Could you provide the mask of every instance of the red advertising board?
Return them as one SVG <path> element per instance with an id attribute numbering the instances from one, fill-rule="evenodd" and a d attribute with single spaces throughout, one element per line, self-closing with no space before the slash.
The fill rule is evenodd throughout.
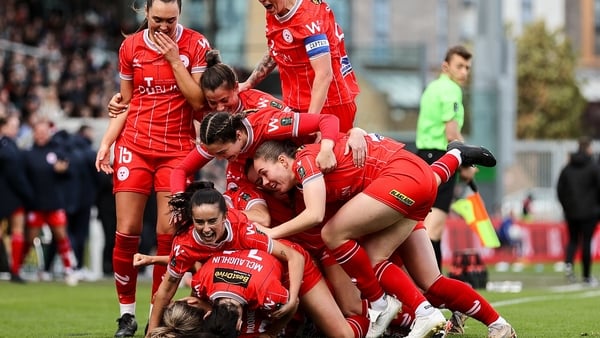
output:
<path id="1" fill-rule="evenodd" d="M 510 262 L 539 263 L 564 261 L 567 238 L 566 225 L 562 222 L 557 223 L 539 222 L 518 222 L 516 232 L 521 236 L 518 244 L 511 247 L 504 246 L 496 249 L 484 248 L 476 234 L 469 227 L 461 217 L 449 217 L 442 242 L 444 265 L 450 265 L 453 252 L 471 249 L 476 250 L 487 264 L 503 261 Z M 600 262 L 600 224 L 596 229 L 592 241 L 592 259 Z M 501 220 L 492 220 L 495 225 L 499 224 Z"/>

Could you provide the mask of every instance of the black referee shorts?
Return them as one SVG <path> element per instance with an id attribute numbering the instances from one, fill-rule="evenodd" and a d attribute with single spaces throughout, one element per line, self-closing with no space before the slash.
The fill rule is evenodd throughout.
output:
<path id="1" fill-rule="evenodd" d="M 456 184 L 457 178 L 456 179 L 456 173 L 446 182 L 441 184 L 438 188 L 438 192 L 437 197 L 432 207 L 437 208 L 446 212 L 447 213 L 449 212 L 451 203 L 454 197 L 454 192 Z M 443 156 L 446 152 L 445 150 L 427 149 L 422 149 L 417 151 L 417 155 L 423 159 L 429 164 L 431 164 Z"/>

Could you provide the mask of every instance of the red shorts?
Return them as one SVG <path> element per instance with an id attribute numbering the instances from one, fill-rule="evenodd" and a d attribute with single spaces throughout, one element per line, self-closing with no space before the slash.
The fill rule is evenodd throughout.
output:
<path id="1" fill-rule="evenodd" d="M 299 293 L 300 298 L 309 291 L 323 278 L 321 273 L 319 269 L 308 252 L 302 248 L 299 244 L 292 242 L 283 240 L 284 243 L 300 252 L 304 257 L 305 263 L 303 278 Z M 289 288 L 289 276 L 286 269 L 286 274 L 284 278 L 284 285 Z"/>
<path id="2" fill-rule="evenodd" d="M 369 182 L 362 192 L 400 212 L 407 218 L 419 221 L 422 221 L 430 211 L 437 194 L 437 185 L 434 173 L 426 162 L 411 152 L 403 149 L 392 154 L 387 158 L 385 167 Z"/>
<path id="3" fill-rule="evenodd" d="M 114 148 L 114 159 L 113 192 L 135 192 L 149 195 L 153 187 L 156 192 L 170 191 L 170 178 L 172 169 L 176 166 L 186 157 L 190 150 L 166 153 L 154 152 L 147 152 L 135 151 L 122 145 L 123 142 L 117 141 Z"/>
<path id="4" fill-rule="evenodd" d="M 339 120 L 340 126 L 340 132 L 345 133 L 353 128 L 357 109 L 356 103 L 353 101 L 349 103 L 337 106 L 325 107 L 324 106 L 321 112 L 323 114 L 331 114 L 337 116 Z"/>
<path id="5" fill-rule="evenodd" d="M 48 211 L 30 211 L 27 216 L 27 226 L 34 228 L 41 228 L 44 224 L 48 224 L 51 227 L 67 226 L 67 220 L 66 213 L 64 209 L 58 209 L 60 210 Z"/>

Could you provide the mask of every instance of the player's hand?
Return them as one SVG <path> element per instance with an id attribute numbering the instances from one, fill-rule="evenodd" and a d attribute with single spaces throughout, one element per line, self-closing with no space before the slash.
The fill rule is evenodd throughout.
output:
<path id="1" fill-rule="evenodd" d="M 352 128 L 349 132 L 348 142 L 347 140 L 345 147 L 344 155 L 347 155 L 352 149 L 353 158 L 353 162 L 356 167 L 363 167 L 366 159 L 367 151 L 367 143 L 364 137 L 368 134 L 365 131 L 359 128 Z"/>
<path id="2" fill-rule="evenodd" d="M 282 318 L 289 314 L 295 313 L 297 310 L 299 303 L 299 299 L 297 298 L 293 300 L 291 300 L 285 304 L 281 305 L 278 309 L 274 311 L 269 314 L 269 317 L 273 318 L 278 319 Z"/>
<path id="3" fill-rule="evenodd" d="M 108 115 L 110 118 L 114 118 L 118 115 L 123 113 L 126 112 L 129 107 L 129 105 L 121 103 L 123 98 L 122 97 L 120 93 L 115 93 L 112 97 L 107 107 L 108 109 Z"/>
<path id="4" fill-rule="evenodd" d="M 101 145 L 98 150 L 95 163 L 96 168 L 98 172 L 101 171 L 107 174 L 111 174 L 113 173 L 113 169 L 110 163 L 109 147 L 105 145 Z"/>
<path id="5" fill-rule="evenodd" d="M 259 231 L 266 234 L 270 237 L 273 238 L 272 236 L 273 234 L 273 229 L 266 227 L 257 223 L 254 223 L 258 231 Z"/>
<path id="6" fill-rule="evenodd" d="M 337 160 L 333 151 L 333 147 L 334 143 L 332 140 L 325 139 L 321 141 L 321 149 L 317 155 L 316 160 L 316 165 L 323 173 L 327 173 L 332 171 L 336 168 L 337 164 Z"/>
<path id="7" fill-rule="evenodd" d="M 171 216 L 169 221 L 170 225 L 175 225 L 180 222 L 181 222 L 184 216 L 188 201 L 187 197 L 186 197 L 185 193 L 177 193 L 168 197 L 170 198 L 168 202 L 169 208 L 170 208 Z"/>
<path id="8" fill-rule="evenodd" d="M 246 81 L 238 84 L 238 88 L 239 92 L 245 91 L 251 89 L 253 89 L 252 88 L 251 84 L 247 81 Z"/>
<path id="9" fill-rule="evenodd" d="M 133 266 L 136 267 L 140 267 L 144 266 L 151 265 L 153 264 L 151 256 L 139 253 L 135 253 L 133 259 Z"/>
<path id="10" fill-rule="evenodd" d="M 155 39 L 154 40 L 156 46 L 158 50 L 170 64 L 172 64 L 180 61 L 179 49 L 177 43 L 171 39 L 168 35 L 157 30 L 154 34 Z"/>

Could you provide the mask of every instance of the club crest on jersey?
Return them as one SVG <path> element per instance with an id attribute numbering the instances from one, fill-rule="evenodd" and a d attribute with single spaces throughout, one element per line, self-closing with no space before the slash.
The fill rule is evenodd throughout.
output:
<path id="1" fill-rule="evenodd" d="M 236 285 L 240 285 L 244 287 L 248 286 L 251 276 L 251 274 L 237 270 L 220 268 L 215 268 L 213 276 L 213 283 L 224 283 Z"/>
<path id="2" fill-rule="evenodd" d="M 292 125 L 293 121 L 293 118 L 291 117 L 285 117 L 280 120 L 280 125 L 283 126 L 287 126 Z"/>
<path id="3" fill-rule="evenodd" d="M 300 166 L 297 169 L 297 173 L 301 180 L 306 176 L 306 171 L 304 167 Z"/>
<path id="4" fill-rule="evenodd" d="M 394 189 L 388 193 L 398 200 L 404 204 L 408 206 L 412 206 L 415 202 L 415 201 L 402 193 Z"/>
<path id="5" fill-rule="evenodd" d="M 180 59 L 184 65 L 185 68 L 188 68 L 190 64 L 190 62 L 189 58 L 185 55 L 179 55 Z"/>
<path id="6" fill-rule="evenodd" d="M 251 198 L 250 194 L 246 193 L 242 193 L 240 197 L 242 199 L 245 201 L 249 201 Z"/>
<path id="7" fill-rule="evenodd" d="M 311 0 L 312 3 L 316 5 L 320 5 L 322 2 L 322 0 Z"/>
<path id="8" fill-rule="evenodd" d="M 293 36 L 289 30 L 288 29 L 284 29 L 282 33 L 283 40 L 289 43 L 291 43 L 293 40 Z"/>

